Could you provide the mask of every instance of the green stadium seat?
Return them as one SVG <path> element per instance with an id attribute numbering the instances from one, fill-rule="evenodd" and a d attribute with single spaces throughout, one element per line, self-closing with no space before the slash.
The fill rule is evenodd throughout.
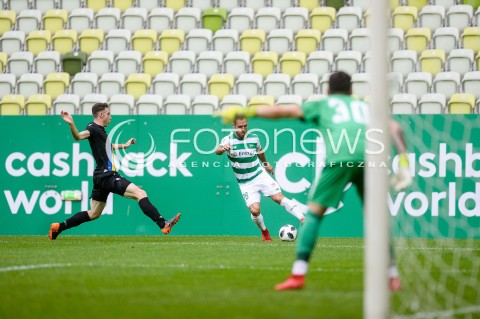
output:
<path id="1" fill-rule="evenodd" d="M 225 22 L 227 18 L 227 12 L 225 9 L 221 8 L 209 8 L 204 11 L 202 15 L 203 25 L 204 28 L 209 29 L 213 32 L 215 32 L 223 27 L 223 25 Z"/>
<path id="2" fill-rule="evenodd" d="M 87 54 L 81 51 L 72 51 L 74 52 L 69 52 L 65 54 L 62 58 L 63 71 L 67 73 L 71 76 L 74 76 L 76 73 L 81 72 L 85 65 L 87 61 Z"/>
<path id="3" fill-rule="evenodd" d="M 463 4 L 467 5 L 471 5 L 474 9 L 476 9 L 480 7 L 480 0 L 463 0 Z"/>
<path id="4" fill-rule="evenodd" d="M 325 6 L 329 7 L 333 7 L 334 8 L 338 11 L 340 8 L 344 6 L 344 1 L 342 0 L 326 0 L 325 2 Z"/>

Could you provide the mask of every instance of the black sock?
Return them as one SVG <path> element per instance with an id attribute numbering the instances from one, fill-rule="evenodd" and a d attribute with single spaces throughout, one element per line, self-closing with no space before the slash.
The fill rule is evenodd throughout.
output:
<path id="1" fill-rule="evenodd" d="M 89 216 L 87 211 L 82 211 L 77 213 L 60 224 L 59 231 L 61 231 L 66 230 L 70 228 L 75 227 L 85 222 L 87 222 L 91 220 Z"/>
<path id="2" fill-rule="evenodd" d="M 149 200 L 147 196 L 138 202 L 140 207 L 145 215 L 147 216 L 153 221 L 162 229 L 165 225 L 165 220 L 160 214 L 158 211 Z"/>

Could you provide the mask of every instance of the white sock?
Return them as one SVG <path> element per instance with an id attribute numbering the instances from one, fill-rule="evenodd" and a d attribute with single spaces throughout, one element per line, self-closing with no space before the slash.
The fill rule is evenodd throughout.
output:
<path id="1" fill-rule="evenodd" d="M 295 275 L 306 275 L 306 274 L 308 270 L 308 262 L 303 260 L 296 260 L 293 265 L 292 270 L 292 274 Z"/>
<path id="2" fill-rule="evenodd" d="M 260 230 L 264 231 L 266 228 L 262 214 L 257 215 L 259 216 L 253 216 L 255 215 L 251 214 L 251 218 L 253 222 L 257 225 Z"/>
<path id="3" fill-rule="evenodd" d="M 285 197 L 284 197 L 280 203 L 286 210 L 288 212 L 300 220 L 304 218 L 304 216 L 299 206 L 297 205 L 291 200 Z"/>
<path id="4" fill-rule="evenodd" d="M 399 273 L 397 268 L 396 265 L 393 265 L 389 267 L 388 272 L 389 278 L 399 277 Z"/>

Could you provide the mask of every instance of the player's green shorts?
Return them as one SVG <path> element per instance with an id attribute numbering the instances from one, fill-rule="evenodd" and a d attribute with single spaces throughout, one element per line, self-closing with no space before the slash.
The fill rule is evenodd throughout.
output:
<path id="1" fill-rule="evenodd" d="M 356 186 L 359 194 L 363 201 L 364 174 L 363 163 L 347 162 L 349 163 L 337 163 L 330 165 L 326 165 L 322 172 L 318 181 L 310 190 L 309 197 L 309 201 L 319 204 L 327 208 L 332 207 L 337 207 L 341 200 L 344 194 L 344 188 L 350 181 Z"/>

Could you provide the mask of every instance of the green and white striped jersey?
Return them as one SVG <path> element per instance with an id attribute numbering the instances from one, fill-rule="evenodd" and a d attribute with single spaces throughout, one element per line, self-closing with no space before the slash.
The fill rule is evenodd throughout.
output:
<path id="1" fill-rule="evenodd" d="M 238 182 L 240 183 L 244 183 L 252 180 L 264 171 L 262 164 L 257 156 L 257 152 L 262 150 L 258 136 L 254 134 L 247 134 L 245 138 L 241 140 L 233 132 L 223 138 L 220 144 L 222 146 L 230 143 L 230 150 L 227 154 Z"/>

